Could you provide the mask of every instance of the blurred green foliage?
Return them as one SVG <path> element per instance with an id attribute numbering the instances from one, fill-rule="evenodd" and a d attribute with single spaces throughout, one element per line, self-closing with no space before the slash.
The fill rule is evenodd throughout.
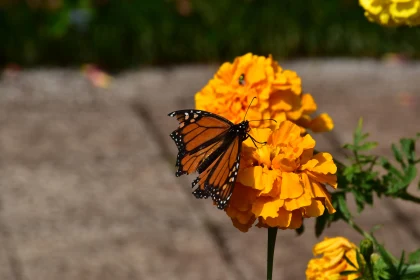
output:
<path id="1" fill-rule="evenodd" d="M 385 28 L 367 21 L 357 0 L 312 1 L 292 0 L 122 0 L 0 0 L 0 64 L 15 63 L 27 66 L 42 64 L 69 65 L 78 65 L 86 62 L 95 63 L 111 68 L 122 68 L 144 64 L 165 64 L 185 62 L 202 62 L 231 60 L 236 56 L 251 52 L 262 55 L 272 54 L 277 59 L 301 56 L 370 56 L 377 57 L 389 52 L 403 53 L 413 57 L 420 57 L 420 29 L 407 27 L 397 28 Z"/>

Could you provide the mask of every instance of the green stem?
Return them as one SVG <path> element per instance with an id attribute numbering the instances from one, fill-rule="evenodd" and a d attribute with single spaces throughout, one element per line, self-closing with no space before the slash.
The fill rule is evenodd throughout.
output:
<path id="1" fill-rule="evenodd" d="M 368 233 L 366 232 L 356 224 L 353 220 L 349 219 L 348 218 L 347 223 L 360 234 L 366 238 L 370 239 L 371 240 L 372 240 L 372 236 Z"/>
<path id="2" fill-rule="evenodd" d="M 418 197 L 413 196 L 407 193 L 405 193 L 401 195 L 400 196 L 401 199 L 417 203 L 420 203 L 420 198 Z"/>
<path id="3" fill-rule="evenodd" d="M 274 255 L 275 245 L 278 227 L 271 227 L 269 228 L 268 229 L 268 234 L 267 253 L 267 280 L 272 280 L 273 265 Z"/>

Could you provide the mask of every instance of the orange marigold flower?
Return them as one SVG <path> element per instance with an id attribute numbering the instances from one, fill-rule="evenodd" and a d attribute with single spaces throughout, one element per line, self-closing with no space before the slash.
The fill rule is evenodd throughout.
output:
<path id="1" fill-rule="evenodd" d="M 259 141 L 267 141 L 266 145 L 255 147 L 251 139 L 244 140 L 239 173 L 234 190 L 226 212 L 231 218 L 235 227 L 245 232 L 258 220 L 257 227 L 277 227 L 283 229 L 295 229 L 301 226 L 304 217 L 316 217 L 322 215 L 326 207 L 330 213 L 336 212 L 331 203 L 331 198 L 326 189 L 326 183 L 337 188 L 337 179 L 335 174 L 337 169 L 330 154 L 324 153 L 313 154 L 315 141 L 309 134 L 302 136 L 300 127 L 289 121 L 285 121 L 280 124 L 278 129 L 273 131 L 268 128 L 251 129 L 250 134 Z"/>
<path id="2" fill-rule="evenodd" d="M 214 76 L 204 88 L 195 95 L 196 109 L 205 110 L 222 116 L 236 123 L 241 122 L 253 97 L 258 97 L 252 104 L 247 116 L 248 119 L 257 120 L 269 118 L 274 118 L 279 122 L 286 120 L 293 121 L 304 128 L 308 128 L 318 132 L 331 130 L 333 126 L 332 119 L 325 113 L 319 122 L 314 120 L 315 124 L 311 125 L 311 122 L 299 121 L 303 118 L 310 118 L 310 114 L 316 112 L 317 106 L 310 94 L 302 94 L 301 78 L 294 71 L 284 70 L 270 57 L 259 56 L 249 53 L 235 59 L 233 63 L 226 62 L 222 65 Z M 270 122 L 254 122 L 249 125 L 255 127 L 268 127 Z"/>
<path id="3" fill-rule="evenodd" d="M 306 271 L 306 276 L 307 280 L 352 280 L 357 278 L 361 275 L 356 274 L 352 274 L 345 276 L 341 276 L 340 273 L 347 270 L 357 270 L 347 262 L 344 256 L 348 258 L 356 267 L 357 264 L 356 252 L 357 248 L 355 244 L 352 243 L 344 237 L 336 237 L 334 238 L 326 238 L 321 242 L 314 246 L 313 251 L 314 256 L 323 255 L 321 258 L 315 258 L 310 260 Z"/>

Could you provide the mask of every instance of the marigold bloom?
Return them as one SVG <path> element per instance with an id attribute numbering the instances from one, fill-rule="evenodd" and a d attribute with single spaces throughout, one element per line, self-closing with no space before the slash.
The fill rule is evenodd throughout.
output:
<path id="1" fill-rule="evenodd" d="M 357 248 L 355 244 L 352 243 L 344 237 L 326 238 L 322 241 L 314 246 L 313 251 L 314 256 L 323 255 L 321 258 L 315 258 L 310 260 L 306 271 L 306 280 L 352 280 L 357 278 L 361 275 L 355 274 L 351 274 L 347 276 L 341 276 L 339 273 L 344 271 L 357 270 L 347 262 L 344 257 L 345 256 L 356 266 L 358 266 L 357 262 L 356 253 Z"/>
<path id="2" fill-rule="evenodd" d="M 389 26 L 410 25 L 408 26 L 420 25 L 420 0 L 359 0 L 360 5 L 365 9 L 365 15 L 370 21 L 378 23 L 385 26 Z"/>
<path id="3" fill-rule="evenodd" d="M 242 148 L 241 162 L 236 184 L 229 205 L 226 211 L 231 218 L 235 227 L 245 232 L 258 220 L 257 227 L 277 227 L 283 229 L 295 229 L 301 227 L 303 218 L 308 217 L 316 217 L 322 215 L 326 207 L 330 213 L 336 212 L 331 203 L 330 195 L 326 189 L 326 184 L 337 187 L 335 174 L 337 169 L 330 154 L 324 153 L 313 154 L 315 140 L 308 134 L 302 137 L 300 127 L 289 121 L 285 121 L 280 124 L 278 129 L 273 131 L 268 128 L 252 129 L 250 134 L 259 141 L 267 141 L 266 145 L 255 147 L 251 139 L 244 140 Z"/>
<path id="4" fill-rule="evenodd" d="M 247 119 L 256 120 L 274 118 L 279 122 L 287 120 L 297 123 L 302 127 L 312 129 L 317 132 L 330 131 L 333 127 L 333 123 L 328 114 L 322 114 L 312 121 L 309 115 L 316 111 L 317 105 L 310 94 L 302 94 L 301 80 L 295 71 L 284 70 L 270 57 L 259 56 L 249 53 L 235 59 L 233 63 L 224 63 L 205 87 L 195 95 L 196 109 L 205 110 L 222 116 L 236 123 L 241 122 L 252 99 L 257 96 L 248 112 Z M 267 127 L 273 123 L 267 122 L 252 122 L 251 127 Z"/>

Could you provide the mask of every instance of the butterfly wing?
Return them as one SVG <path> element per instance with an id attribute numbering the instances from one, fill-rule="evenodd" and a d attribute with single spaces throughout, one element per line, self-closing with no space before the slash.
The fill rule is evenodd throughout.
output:
<path id="1" fill-rule="evenodd" d="M 192 183 L 192 187 L 198 186 L 192 193 L 198 198 L 208 198 L 210 195 L 219 209 L 223 209 L 227 206 L 233 190 L 237 175 L 239 165 L 241 146 L 243 139 L 241 133 L 246 134 L 245 129 L 240 133 L 241 128 L 231 129 L 234 124 L 220 116 L 208 112 L 197 110 L 181 110 L 170 113 L 169 116 L 176 117 L 179 122 L 179 127 L 174 131 L 170 135 L 179 149 L 176 165 L 178 169 L 175 176 L 180 176 L 184 174 L 189 174 L 196 171 L 200 174 Z"/>
<path id="2" fill-rule="evenodd" d="M 241 148 L 241 142 L 240 137 L 230 132 L 233 134 L 226 137 L 224 144 L 220 147 L 221 152 L 217 154 L 217 159 L 212 162 L 207 169 L 204 170 L 192 183 L 193 187 L 199 185 L 193 193 L 197 198 L 206 198 L 210 195 L 219 209 L 223 209 L 227 206 L 234 187 L 238 172 Z"/>
<path id="3" fill-rule="evenodd" d="M 177 156 L 176 167 L 177 167 L 176 176 L 180 176 L 184 174 L 189 174 L 197 171 L 200 173 L 206 169 L 217 157 L 216 155 L 222 151 L 222 146 L 224 142 L 226 135 L 233 124 L 230 121 L 219 116 L 205 111 L 197 110 L 180 110 L 168 114 L 172 117 L 176 117 L 179 122 L 179 128 L 169 134 L 176 144 L 179 151 Z"/>

